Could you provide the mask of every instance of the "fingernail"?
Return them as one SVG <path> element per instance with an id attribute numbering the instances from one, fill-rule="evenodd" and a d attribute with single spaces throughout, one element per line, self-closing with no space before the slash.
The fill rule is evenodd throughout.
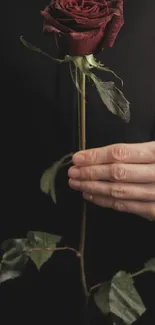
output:
<path id="1" fill-rule="evenodd" d="M 93 195 L 89 194 L 84 192 L 83 194 L 83 198 L 90 201 L 93 199 Z"/>
<path id="2" fill-rule="evenodd" d="M 76 164 L 83 164 L 85 160 L 85 158 L 84 154 L 79 153 L 81 154 L 78 153 L 74 155 L 73 158 L 73 162 Z"/>
<path id="3" fill-rule="evenodd" d="M 80 172 L 78 168 L 76 167 L 71 167 L 68 171 L 68 176 L 71 178 L 76 178 L 80 177 Z"/>
<path id="4" fill-rule="evenodd" d="M 80 185 L 80 181 L 75 180 L 71 179 L 69 179 L 69 184 L 71 188 L 75 189 L 79 189 Z"/>

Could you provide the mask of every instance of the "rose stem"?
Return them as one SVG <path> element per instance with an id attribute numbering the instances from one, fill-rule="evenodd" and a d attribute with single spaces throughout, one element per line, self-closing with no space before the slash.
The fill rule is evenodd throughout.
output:
<path id="1" fill-rule="evenodd" d="M 81 96 L 80 91 L 77 92 L 78 94 L 77 98 L 78 102 L 78 146 L 79 150 L 83 149 L 81 148 L 82 144 L 81 135 Z M 77 67 L 76 68 L 76 81 L 79 83 L 81 77 L 81 73 Z"/>
<path id="2" fill-rule="evenodd" d="M 86 98 L 86 77 L 84 73 L 80 72 L 80 88 L 81 90 L 80 97 L 81 125 L 80 124 L 81 134 L 81 148 L 79 149 L 85 150 L 86 148 L 86 101 L 85 96 Z M 82 218 L 81 231 L 80 236 L 81 234 L 79 250 L 80 256 L 81 271 L 82 283 L 85 295 L 87 298 L 89 295 L 89 293 L 87 288 L 85 271 L 84 266 L 84 253 L 85 247 L 86 227 L 86 203 L 83 199 L 82 206 Z"/>

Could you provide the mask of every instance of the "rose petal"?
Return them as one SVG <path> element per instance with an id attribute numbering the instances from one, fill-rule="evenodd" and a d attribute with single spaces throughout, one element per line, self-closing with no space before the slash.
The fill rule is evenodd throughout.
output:
<path id="1" fill-rule="evenodd" d="M 41 11 L 41 15 L 43 16 L 45 20 L 44 25 L 44 31 L 46 31 L 46 27 L 48 26 L 49 27 L 50 25 L 54 27 L 58 30 L 62 32 L 70 32 L 74 31 L 70 28 L 64 25 L 62 25 L 51 16 L 50 16 L 48 12 L 44 11 Z"/>
<path id="2" fill-rule="evenodd" d="M 83 32 L 79 33 L 73 32 L 67 35 L 67 46 L 68 52 L 69 54 L 75 56 L 73 55 L 81 56 L 88 55 L 96 52 L 96 49 L 100 43 L 100 42 L 104 35 L 104 31 L 101 29 L 95 29 L 97 30 L 86 31 L 88 32 Z"/>
<path id="3" fill-rule="evenodd" d="M 114 15 L 111 22 L 109 22 L 105 31 L 105 36 L 103 42 L 103 46 L 105 47 L 110 46 L 108 47 L 112 47 L 119 32 L 124 23 L 123 10 L 123 2 L 121 0 L 120 0 L 120 4 L 122 2 L 122 3 L 119 7 L 120 13 L 119 17 L 118 15 Z M 112 0 L 111 2 L 113 2 Z"/>
<path id="4" fill-rule="evenodd" d="M 58 44 L 67 54 L 81 56 L 98 53 L 103 47 L 112 46 L 124 22 L 123 17 L 123 0 L 102 0 L 98 1 L 92 0 L 78 0 L 78 2 L 74 0 L 52 0 L 50 4 L 41 13 L 44 18 L 44 31 L 49 33 L 62 34 L 58 39 Z"/>

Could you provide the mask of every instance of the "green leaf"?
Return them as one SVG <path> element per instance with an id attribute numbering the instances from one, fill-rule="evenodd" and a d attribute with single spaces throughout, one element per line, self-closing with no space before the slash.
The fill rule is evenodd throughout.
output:
<path id="1" fill-rule="evenodd" d="M 150 259 L 148 262 L 145 263 L 145 268 L 149 271 L 155 272 L 155 258 Z"/>
<path id="2" fill-rule="evenodd" d="M 43 264 L 51 257 L 56 247 L 56 245 L 59 241 L 60 243 L 61 237 L 59 236 L 43 232 L 29 232 L 27 235 L 28 240 L 31 248 L 29 252 L 29 255 L 31 259 L 39 270 Z"/>
<path id="3" fill-rule="evenodd" d="M 68 62 L 68 58 L 67 57 L 63 60 L 57 59 L 51 56 L 47 53 L 43 51 L 39 48 L 38 48 L 29 42 L 24 39 L 22 35 L 20 36 L 20 40 L 25 47 L 26 47 L 30 50 L 34 52 L 36 52 L 43 55 L 47 57 L 47 58 L 60 63 L 64 62 Z"/>
<path id="4" fill-rule="evenodd" d="M 28 255 L 28 249 L 29 251 L 28 243 L 27 239 L 23 238 L 25 239 L 11 239 L 4 241 L 1 247 L 4 252 L 0 266 L 0 283 L 1 283 L 10 279 L 16 278 L 16 277 L 20 276 L 29 258 Z"/>
<path id="5" fill-rule="evenodd" d="M 120 80 L 122 87 L 123 85 L 123 81 L 114 71 L 109 68 L 104 66 L 105 65 L 100 62 L 97 62 L 94 56 L 93 55 L 89 55 L 85 57 L 87 58 L 86 59 L 90 65 L 90 68 L 96 68 L 103 71 L 111 73 L 119 80 Z"/>
<path id="6" fill-rule="evenodd" d="M 125 98 L 123 93 L 115 86 L 114 82 L 103 82 L 97 78 L 94 74 L 91 74 L 91 77 L 95 84 L 102 101 L 105 104 L 109 111 L 116 115 L 117 115 L 127 122 L 131 121 L 130 120 L 130 111 L 129 106 L 130 104 L 126 98 Z"/>
<path id="7" fill-rule="evenodd" d="M 73 154 L 71 153 L 64 156 L 58 161 L 57 161 L 49 168 L 44 172 L 41 178 L 40 183 L 40 187 L 42 191 L 46 194 L 50 194 L 55 204 L 56 202 L 56 198 L 55 183 L 57 174 L 60 169 L 65 166 L 71 164 L 72 160 L 67 161 L 67 162 L 65 161 L 72 157 Z"/>
<path id="8" fill-rule="evenodd" d="M 110 312 L 109 299 L 109 295 L 111 284 L 110 282 L 105 282 L 103 286 L 99 288 L 99 289 L 94 295 L 94 299 L 97 306 L 103 313 L 105 315 L 109 314 Z"/>
<path id="9" fill-rule="evenodd" d="M 123 271 L 120 271 L 114 276 L 112 280 L 111 285 L 109 296 L 109 302 L 111 313 L 115 315 L 123 320 L 125 324 L 130 325 L 134 323 L 145 311 L 146 309 L 134 285 L 133 278 L 129 277 L 127 273 Z"/>
<path id="10" fill-rule="evenodd" d="M 96 292 L 94 297 L 96 304 L 103 314 L 107 315 L 109 313 L 113 320 L 113 325 L 120 325 L 118 324 L 130 325 L 134 323 L 146 310 L 144 305 L 134 285 L 133 280 L 126 272 L 120 271 L 113 277 L 109 286 L 107 282 Z"/>
<path id="11" fill-rule="evenodd" d="M 3 269 L 0 265 L 0 284 L 6 281 L 15 279 L 16 278 L 20 276 L 21 274 L 21 272 L 17 271 L 11 271 L 13 270 L 6 271 L 8 270 L 3 270 Z"/>
<path id="12" fill-rule="evenodd" d="M 97 67 L 98 69 L 103 71 L 108 72 L 114 75 L 115 77 L 116 78 L 120 81 L 122 86 L 123 86 L 123 81 L 114 71 L 107 67 L 102 67 L 102 65 L 98 65 Z"/>
<path id="13" fill-rule="evenodd" d="M 85 57 L 90 66 L 90 68 L 97 68 L 99 66 L 103 67 L 105 65 L 100 63 L 102 62 L 97 62 L 96 59 L 93 54 L 89 54 L 91 55 L 86 55 Z"/>
<path id="14" fill-rule="evenodd" d="M 99 69 L 103 71 L 112 73 L 116 78 L 120 80 L 123 85 L 123 81 L 119 78 L 115 72 L 111 70 L 107 67 L 104 67 L 101 63 L 96 61 L 92 54 L 88 56 L 82 57 L 77 56 L 73 57 L 70 57 L 70 61 L 72 61 L 79 70 L 89 78 L 91 78 L 95 84 L 96 87 L 102 101 L 105 104 L 109 111 L 123 119 L 127 124 L 130 120 L 130 103 L 125 97 L 122 91 L 115 86 L 114 82 L 103 82 L 99 79 L 98 79 L 94 73 L 92 73 L 92 69 L 95 68 Z M 75 79 L 74 82 L 75 84 Z"/>
<path id="15" fill-rule="evenodd" d="M 38 48 L 29 42 L 24 39 L 22 35 L 20 36 L 20 40 L 24 46 L 31 50 L 36 52 L 41 53 L 41 49 L 39 48 Z"/>

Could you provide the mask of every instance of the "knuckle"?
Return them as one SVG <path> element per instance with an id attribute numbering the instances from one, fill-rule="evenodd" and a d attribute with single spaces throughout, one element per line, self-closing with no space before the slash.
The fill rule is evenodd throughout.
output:
<path id="1" fill-rule="evenodd" d="M 113 179 L 118 181 L 118 180 L 122 181 L 120 180 L 125 180 L 127 177 L 127 172 L 125 168 L 119 164 L 113 164 L 111 168 L 112 168 L 111 173 Z"/>
<path id="2" fill-rule="evenodd" d="M 87 182 L 85 185 L 85 189 L 83 189 L 89 193 L 91 193 L 95 191 L 95 187 L 94 184 L 90 183 L 92 182 Z"/>
<path id="3" fill-rule="evenodd" d="M 112 186 L 111 191 L 111 196 L 114 198 L 123 198 L 127 194 L 125 189 L 124 186 L 119 186 L 114 184 L 114 186 Z"/>
<path id="4" fill-rule="evenodd" d="M 153 159 L 155 162 L 155 141 L 151 142 L 150 143 L 150 150 L 152 154 L 154 159 Z"/>
<path id="5" fill-rule="evenodd" d="M 83 167 L 81 168 L 79 168 L 80 176 L 79 176 L 81 180 L 84 180 L 88 178 L 87 174 L 88 174 L 87 168 Z"/>
<path id="6" fill-rule="evenodd" d="M 127 208 L 125 204 L 124 203 L 124 202 L 118 200 L 114 200 L 113 203 L 113 209 L 117 210 L 118 211 L 127 211 Z"/>
<path id="7" fill-rule="evenodd" d="M 88 179 L 91 180 L 95 180 L 96 178 L 96 169 L 92 167 L 90 167 L 89 170 L 88 175 Z"/>
<path id="8" fill-rule="evenodd" d="M 151 173 L 152 175 L 151 176 L 153 181 L 155 181 L 155 165 L 154 163 L 151 167 Z"/>
<path id="9" fill-rule="evenodd" d="M 119 145 L 115 146 L 112 149 L 112 158 L 117 161 L 124 161 L 125 158 L 131 155 L 130 154 L 130 153 L 127 147 L 123 145 L 121 145 L 117 146 Z"/>
<path id="10" fill-rule="evenodd" d="M 90 150 L 88 153 L 87 159 L 90 163 L 95 164 L 97 163 L 98 159 L 98 154 L 96 150 Z"/>
<path id="11" fill-rule="evenodd" d="M 151 201 L 155 202 L 155 183 L 151 184 L 148 184 L 150 185 L 146 188 L 145 197 L 146 199 L 150 199 Z"/>
<path id="12" fill-rule="evenodd" d="M 97 184 L 98 183 L 94 182 L 92 184 L 92 193 L 95 194 L 99 191 L 98 190 Z"/>
<path id="13" fill-rule="evenodd" d="M 80 174 L 81 178 L 86 180 L 91 181 L 96 179 L 96 168 L 94 167 L 89 166 L 91 167 L 85 167 L 81 168 Z"/>

